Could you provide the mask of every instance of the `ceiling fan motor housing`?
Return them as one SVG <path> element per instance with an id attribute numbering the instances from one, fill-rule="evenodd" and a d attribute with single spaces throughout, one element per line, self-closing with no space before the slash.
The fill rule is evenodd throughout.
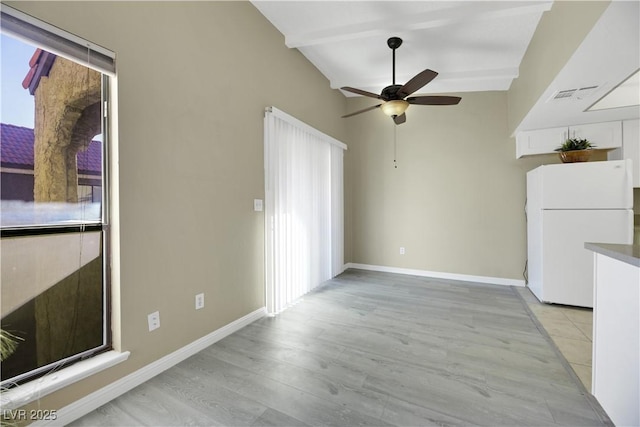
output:
<path id="1" fill-rule="evenodd" d="M 391 85 L 384 88 L 381 93 L 381 98 L 386 101 L 390 100 L 403 99 L 397 95 L 398 90 L 403 86 L 399 85 L 395 84 L 397 85 Z"/>

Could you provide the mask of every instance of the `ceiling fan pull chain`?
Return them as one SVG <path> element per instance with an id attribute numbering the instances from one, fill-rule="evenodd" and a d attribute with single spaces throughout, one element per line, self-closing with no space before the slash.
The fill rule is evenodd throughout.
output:
<path id="1" fill-rule="evenodd" d="M 396 156 L 397 150 L 397 126 L 394 125 L 393 127 L 394 131 L 394 161 L 393 159 L 394 164 L 394 168 L 398 169 L 397 168 L 397 160 L 396 162 L 397 154 Z"/>

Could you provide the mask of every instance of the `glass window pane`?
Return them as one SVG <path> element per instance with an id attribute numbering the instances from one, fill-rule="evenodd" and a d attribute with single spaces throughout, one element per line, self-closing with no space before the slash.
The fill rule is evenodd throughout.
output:
<path id="1" fill-rule="evenodd" d="M 102 221 L 101 196 L 94 196 L 95 188 L 102 187 L 103 171 L 102 116 L 101 111 L 102 75 L 97 71 L 30 45 L 6 35 L 2 35 L 2 48 L 1 75 L 2 95 L 0 159 L 1 163 L 0 192 L 1 206 L 0 227 L 44 226 L 77 223 L 98 223 Z"/>
<path id="2" fill-rule="evenodd" d="M 96 232 L 70 233 L 26 237 L 2 238 L 0 252 L 2 266 L 1 275 L 2 286 L 1 291 L 2 330 L 12 334 L 17 344 L 12 355 L 2 362 L 2 381 L 14 378 L 19 375 L 51 364 L 105 344 L 104 327 L 105 321 L 104 312 L 102 231 Z"/>
<path id="3" fill-rule="evenodd" d="M 108 235 L 104 230 L 102 195 L 104 181 L 102 95 L 109 81 L 99 72 L 3 34 L 0 41 L 1 126 L 0 161 L 0 226 L 2 233 L 0 248 L 0 272 L 1 330 L 3 341 L 1 379 L 3 388 L 31 379 L 109 347 L 107 256 L 103 252 Z M 5 352 L 6 337 L 12 344 L 9 353 Z"/>

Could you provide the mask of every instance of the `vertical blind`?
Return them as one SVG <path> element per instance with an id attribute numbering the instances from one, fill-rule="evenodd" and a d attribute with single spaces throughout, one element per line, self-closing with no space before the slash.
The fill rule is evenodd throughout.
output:
<path id="1" fill-rule="evenodd" d="M 343 211 L 343 155 L 346 145 L 311 127 L 274 107 L 269 107 L 265 115 L 265 166 L 266 278 L 266 303 L 268 313 L 275 314 L 283 310 L 303 295 L 343 271 L 344 216 Z"/>

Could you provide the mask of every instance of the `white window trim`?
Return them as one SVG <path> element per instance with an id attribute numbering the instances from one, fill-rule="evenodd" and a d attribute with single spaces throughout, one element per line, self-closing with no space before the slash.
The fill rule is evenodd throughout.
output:
<path id="1" fill-rule="evenodd" d="M 17 409 L 76 382 L 123 362 L 128 359 L 130 352 L 109 351 L 76 363 L 59 371 L 52 372 L 15 388 L 3 391 L 0 396 L 1 407 L 5 410 L 10 410 Z"/>

